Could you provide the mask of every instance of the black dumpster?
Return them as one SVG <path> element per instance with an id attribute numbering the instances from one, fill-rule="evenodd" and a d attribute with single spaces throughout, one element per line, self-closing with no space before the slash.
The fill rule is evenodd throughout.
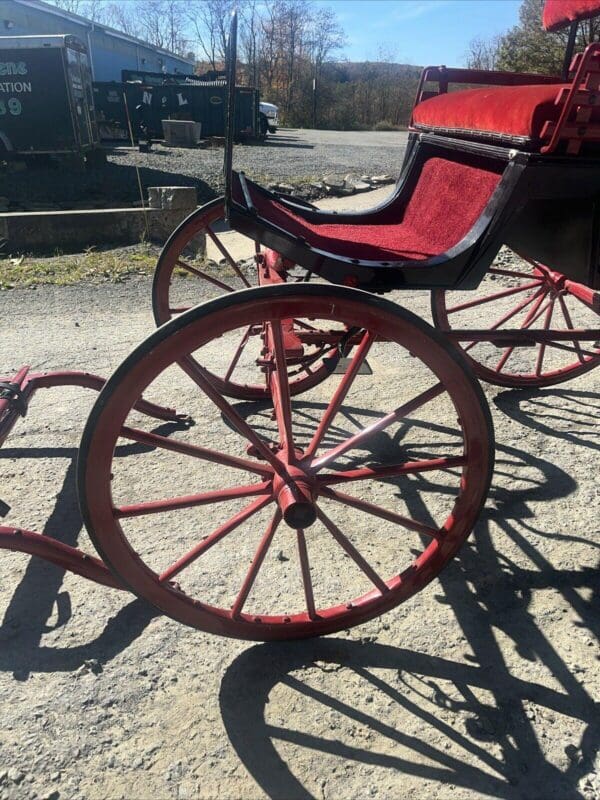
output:
<path id="1" fill-rule="evenodd" d="M 92 155 L 99 147 L 99 139 L 94 110 L 91 75 L 86 47 L 82 42 L 72 35 L 0 37 L 0 148 L 3 158 L 40 154 Z"/>
<path id="2" fill-rule="evenodd" d="M 139 73 L 139 79 L 121 83 L 109 82 L 94 82 L 93 87 L 101 139 L 128 139 L 129 135 L 125 98 L 135 138 L 141 121 L 145 123 L 153 139 L 163 139 L 162 121 L 166 119 L 190 120 L 201 123 L 202 138 L 223 137 L 225 129 L 226 87 L 224 81 L 202 82 L 189 79 L 179 82 L 163 79 L 163 83 L 158 82 L 158 75 Z M 259 91 L 250 87 L 236 87 L 236 123 L 235 130 L 237 139 L 256 138 L 260 135 L 259 116 Z M 150 82 L 142 82 L 141 77 L 146 77 Z"/>

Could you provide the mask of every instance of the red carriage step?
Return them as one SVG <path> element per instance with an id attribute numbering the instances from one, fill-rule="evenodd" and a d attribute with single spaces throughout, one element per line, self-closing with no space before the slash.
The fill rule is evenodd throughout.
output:
<path id="1" fill-rule="evenodd" d="M 372 261 L 393 260 L 423 261 L 445 252 L 455 245 L 465 236 L 482 213 L 501 177 L 499 172 L 470 165 L 443 158 L 431 157 L 423 164 L 412 194 L 408 198 L 401 192 L 391 204 L 382 206 L 376 212 L 358 217 L 352 222 L 347 218 L 341 223 L 332 223 L 329 216 L 322 221 L 309 211 L 304 215 L 302 209 L 285 204 L 263 188 L 246 179 L 245 183 L 253 206 L 263 219 L 306 241 L 311 247 L 341 256 Z M 234 174 L 233 199 L 245 205 L 240 175 Z"/>
<path id="2" fill-rule="evenodd" d="M 556 102 L 560 90 L 570 88 L 570 84 L 544 84 L 538 85 L 486 87 L 442 94 L 418 103 L 413 112 L 413 127 L 423 130 L 472 136 L 483 139 L 504 139 L 531 147 L 540 147 L 543 138 L 542 132 L 546 122 L 555 122 L 559 119 L 561 108 Z"/>

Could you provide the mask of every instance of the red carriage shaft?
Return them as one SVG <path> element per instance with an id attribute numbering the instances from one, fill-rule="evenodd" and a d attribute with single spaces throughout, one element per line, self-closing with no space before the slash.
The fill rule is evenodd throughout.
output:
<path id="1" fill-rule="evenodd" d="M 37 390 L 58 387 L 73 386 L 101 391 L 107 381 L 100 376 L 88 372 L 69 370 L 46 372 L 30 372 L 29 365 L 24 365 L 11 378 L 0 378 L 0 447 L 3 445 L 19 417 L 26 415 L 30 401 Z M 105 586 L 122 590 L 127 588 L 112 573 L 100 559 L 43 534 L 17 527 L 0 526 L 0 549 L 25 553 L 42 558 L 63 569 L 68 570 Z M 147 416 L 160 420 L 178 422 L 187 421 L 186 417 L 169 408 L 165 408 L 140 398 L 136 404 L 136 409 Z M 8 512 L 10 507 L 0 502 L 0 512 L 4 517 Z"/>

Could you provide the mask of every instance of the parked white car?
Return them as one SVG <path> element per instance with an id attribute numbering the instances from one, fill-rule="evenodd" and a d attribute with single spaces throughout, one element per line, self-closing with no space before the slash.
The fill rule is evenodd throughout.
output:
<path id="1" fill-rule="evenodd" d="M 260 112 L 266 119 L 266 126 L 269 133 L 276 133 L 278 125 L 278 107 L 271 103 L 260 101 L 259 108 Z M 266 130 L 263 132 L 266 134 Z"/>

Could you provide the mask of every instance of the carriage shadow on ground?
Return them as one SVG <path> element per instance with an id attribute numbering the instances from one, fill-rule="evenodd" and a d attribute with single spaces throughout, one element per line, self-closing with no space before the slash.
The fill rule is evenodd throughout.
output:
<path id="1" fill-rule="evenodd" d="M 312 757 L 336 757 L 360 771 L 360 783 L 353 788 L 367 793 L 373 768 L 385 770 L 389 785 L 378 793 L 390 797 L 399 790 L 398 776 L 411 776 L 429 791 L 437 784 L 499 798 L 583 798 L 581 784 L 592 771 L 600 743 L 600 717 L 597 704 L 583 685 L 578 665 L 568 665 L 537 621 L 531 603 L 534 590 L 548 589 L 580 618 L 576 625 L 598 638 L 600 634 L 600 598 L 596 569 L 555 569 L 535 543 L 551 537 L 567 541 L 591 541 L 557 532 L 537 530 L 529 503 L 563 498 L 576 490 L 575 480 L 549 461 L 498 443 L 495 475 L 488 504 L 473 534 L 439 578 L 442 590 L 434 599 L 451 607 L 468 651 L 460 661 L 376 642 L 371 635 L 352 641 L 340 638 L 253 646 L 232 663 L 223 678 L 219 704 L 227 734 L 243 764 L 268 796 L 292 798 L 326 797 L 325 784 L 332 776 L 324 769 L 322 786 L 315 792 L 315 776 L 305 769 Z M 406 502 L 413 518 L 427 520 L 427 511 L 420 498 L 422 484 Z M 503 392 L 497 405 L 516 414 L 523 400 L 522 393 Z M 547 730 L 557 717 L 584 732 L 576 739 L 555 729 L 547 740 Z M 529 423 L 536 427 L 535 414 L 546 411 L 547 392 L 536 392 L 538 406 L 530 410 Z M 273 708 L 273 696 L 288 694 L 292 722 L 286 719 L 286 710 Z M 580 392 L 568 392 L 577 407 L 595 396 Z M 327 727 L 314 723 L 320 716 L 333 721 Z M 341 682 L 354 688 L 351 694 L 340 692 Z M 547 722 L 540 739 L 539 719 Z M 507 658 L 506 641 L 515 654 Z M 295 708 L 313 709 L 305 715 Z M 437 592 L 435 584 L 425 591 Z"/>
<path id="2" fill-rule="evenodd" d="M 497 408 L 521 424 L 552 437 L 561 439 L 573 445 L 583 446 L 593 450 L 600 450 L 600 427 L 598 423 L 598 410 L 600 401 L 597 393 L 578 390 L 562 389 L 548 390 L 520 391 L 503 391 L 495 397 L 494 403 Z"/>
<path id="3" fill-rule="evenodd" d="M 73 648 L 49 648 L 41 645 L 42 636 L 50 630 L 49 621 L 56 610 L 55 628 L 65 625 L 72 615 L 69 592 L 60 592 L 65 571 L 38 558 L 31 558 L 22 579 L 13 594 L 0 625 L 0 671 L 11 671 L 17 680 L 27 680 L 32 672 L 67 672 L 75 670 L 86 661 L 94 659 L 102 666 L 124 650 L 141 635 L 149 623 L 160 612 L 138 598 L 127 604 L 108 622 L 99 637 L 88 643 Z M 78 541 L 83 525 L 78 505 L 76 483 L 76 468 L 77 450 L 69 448 L 12 448 L 8 446 L 0 450 L 0 458 L 66 458 L 70 459 L 54 508 L 45 525 L 44 534 L 71 546 L 78 546 Z M 143 452 L 149 449 L 138 444 L 119 447 L 120 456 Z M 155 428 L 153 432 L 166 435 L 175 431 L 180 427 L 168 422 Z"/>

